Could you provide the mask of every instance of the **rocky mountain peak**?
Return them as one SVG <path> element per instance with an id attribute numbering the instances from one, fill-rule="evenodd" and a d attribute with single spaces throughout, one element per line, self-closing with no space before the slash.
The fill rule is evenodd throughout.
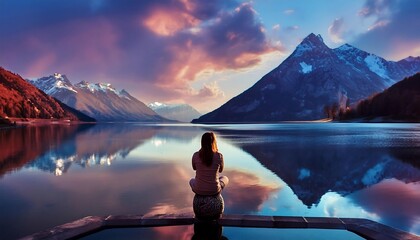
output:
<path id="1" fill-rule="evenodd" d="M 52 94 L 56 92 L 61 91 L 65 89 L 77 93 L 77 91 L 69 80 L 66 76 L 66 75 L 58 73 L 55 73 L 49 76 L 45 77 L 43 77 L 38 79 L 26 80 L 30 83 L 34 85 L 39 86 L 44 92 L 48 94 Z"/>
<path id="2" fill-rule="evenodd" d="M 116 89 L 109 83 L 91 83 L 87 81 L 81 81 L 76 84 L 72 85 L 65 75 L 55 73 L 53 75 L 34 80 L 27 80 L 32 84 L 49 95 L 52 96 L 66 104 L 77 109 L 86 114 L 100 121 L 129 121 L 154 122 L 167 121 L 145 105 L 144 103 L 133 97 L 125 90 L 120 91 Z"/>
<path id="3" fill-rule="evenodd" d="M 354 50 L 360 51 L 359 49 L 347 43 L 340 46 L 341 47 L 336 48 L 337 50 L 345 52 L 346 51 L 356 51 Z"/>
<path id="4" fill-rule="evenodd" d="M 412 62 L 420 62 L 420 56 L 415 57 L 411 56 L 408 57 L 401 60 L 403 61 Z"/>
<path id="5" fill-rule="evenodd" d="M 316 35 L 312 33 L 305 38 L 303 40 L 296 48 L 294 52 L 291 54 L 294 56 L 301 56 L 305 54 L 306 53 L 315 51 L 322 52 L 328 51 L 330 50 L 325 44 L 320 34 Z"/>
<path id="6" fill-rule="evenodd" d="M 302 43 L 311 43 L 316 45 L 323 44 L 324 44 L 324 42 L 322 36 L 320 34 L 316 35 L 313 33 L 310 34 L 306 37 L 303 39 Z"/>
<path id="7" fill-rule="evenodd" d="M 420 62 L 413 57 L 398 62 L 388 61 L 374 54 L 366 52 L 350 45 L 345 44 L 338 48 L 332 49 L 325 45 L 321 36 L 311 33 L 297 46 L 295 51 L 276 68 L 268 73 L 253 86 L 230 100 L 219 108 L 196 119 L 192 122 L 260 122 L 310 120 L 325 118 L 328 107 L 336 105 L 343 109 L 350 105 L 375 93 L 382 91 L 398 81 L 419 71 L 420 67 Z"/>
<path id="8" fill-rule="evenodd" d="M 80 81 L 80 82 L 75 85 L 77 86 L 84 86 L 89 84 L 90 83 L 84 80 L 82 81 Z"/>

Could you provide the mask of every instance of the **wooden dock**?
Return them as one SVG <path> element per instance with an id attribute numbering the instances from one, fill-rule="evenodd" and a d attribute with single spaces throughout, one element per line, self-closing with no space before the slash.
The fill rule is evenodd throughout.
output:
<path id="1" fill-rule="evenodd" d="M 223 215 L 222 219 L 214 220 L 222 226 L 236 227 L 279 228 L 308 229 L 308 228 L 319 229 L 340 229 L 352 232 L 366 239 L 395 240 L 420 240 L 420 237 L 367 219 L 349 218 L 306 217 L 267 216 L 253 215 Z M 90 216 L 43 231 L 34 234 L 21 239 L 29 240 L 48 239 L 72 239 L 91 234 L 105 229 L 118 228 L 128 228 L 155 227 L 166 226 L 191 225 L 198 222 L 193 215 L 180 215 L 167 214 L 163 215 L 155 215 L 151 216 L 137 215 L 105 216 L 107 217 Z"/>

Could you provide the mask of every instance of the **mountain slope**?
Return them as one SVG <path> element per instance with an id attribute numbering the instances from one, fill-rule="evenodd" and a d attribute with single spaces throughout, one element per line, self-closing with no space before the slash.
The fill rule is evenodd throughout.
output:
<path id="1" fill-rule="evenodd" d="M 176 120 L 182 122 L 190 122 L 194 119 L 199 117 L 202 115 L 198 111 L 191 106 L 187 104 L 167 104 L 156 102 L 152 103 L 151 103 L 147 106 L 149 107 L 157 113 L 162 116 L 168 119 L 171 119 Z"/>
<path id="2" fill-rule="evenodd" d="M 48 94 L 56 98 L 70 106 L 86 114 L 95 118 L 99 121 L 141 121 L 146 122 L 165 121 L 168 120 L 160 116 L 148 107 L 142 102 L 132 96 L 124 90 L 118 91 L 109 84 L 101 83 L 94 84 L 83 81 L 74 85 L 69 81 L 65 75 L 56 73 L 50 76 L 28 81 L 32 84 Z"/>
<path id="3" fill-rule="evenodd" d="M 420 70 L 420 59 L 403 60 L 398 62 L 389 62 L 377 56 L 358 49 L 347 44 L 335 49 L 328 48 L 320 35 L 309 34 L 297 47 L 293 53 L 276 68 L 267 74 L 253 86 L 229 101 L 214 111 L 202 116 L 198 119 L 193 120 L 193 122 L 264 122 L 291 120 L 313 120 L 325 117 L 324 110 L 325 106 L 336 105 L 341 108 L 345 108 L 348 104 L 356 102 L 376 92 L 382 91 L 408 74 Z"/>
<path id="4" fill-rule="evenodd" d="M 382 92 L 360 102 L 354 110 L 347 112 L 344 119 L 365 117 L 371 118 L 380 117 L 388 119 L 401 120 L 420 121 L 420 71 L 418 73 L 399 82 Z"/>
<path id="5" fill-rule="evenodd" d="M 93 118 L 89 117 L 84 114 L 69 107 L 44 93 L 24 80 L 23 78 L 0 67 L 0 115 L 3 116 L 21 118 L 33 118 L 52 119 L 50 118 L 65 119 L 87 121 L 95 121 Z"/>

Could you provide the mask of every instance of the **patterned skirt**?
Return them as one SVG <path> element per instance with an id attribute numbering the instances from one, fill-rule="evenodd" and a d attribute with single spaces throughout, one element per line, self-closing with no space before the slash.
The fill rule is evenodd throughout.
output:
<path id="1" fill-rule="evenodd" d="M 195 215 L 197 219 L 209 220 L 213 220 L 218 219 L 222 216 L 224 209 L 224 201 L 222 195 L 220 194 L 209 196 L 200 195 L 196 194 L 194 197 L 193 202 L 193 208 Z"/>

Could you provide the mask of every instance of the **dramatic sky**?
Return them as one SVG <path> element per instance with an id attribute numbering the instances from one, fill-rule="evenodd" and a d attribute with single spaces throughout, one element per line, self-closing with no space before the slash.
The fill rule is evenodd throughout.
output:
<path id="1" fill-rule="evenodd" d="M 65 74 L 74 83 L 84 80 L 91 82 L 108 82 L 118 89 L 125 89 L 144 103 L 155 101 L 175 103 L 189 103 L 203 113 L 214 109 L 251 86 L 265 74 L 278 65 L 289 55 L 304 37 L 311 33 L 321 34 L 326 44 L 332 48 L 347 43 L 390 60 L 399 60 L 411 55 L 420 56 L 420 0 L 255 0 L 251 1 L 229 0 L 34 0 L 0 0 L 0 66 L 17 73 L 26 78 L 36 78 L 50 75 L 56 72 Z"/>

